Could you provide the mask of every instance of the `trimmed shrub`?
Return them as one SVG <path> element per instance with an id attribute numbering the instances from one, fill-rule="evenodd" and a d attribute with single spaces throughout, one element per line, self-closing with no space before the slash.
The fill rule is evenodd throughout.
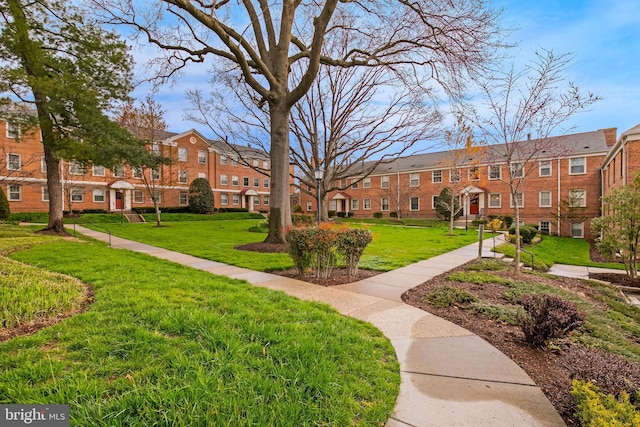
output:
<path id="1" fill-rule="evenodd" d="M 218 212 L 248 212 L 248 208 L 240 208 L 226 207 L 224 208 L 220 208 L 219 207 Z M 165 209 L 164 207 L 163 210 Z"/>
<path id="2" fill-rule="evenodd" d="M 396 211 L 392 211 L 391 213 L 390 211 L 390 217 L 393 218 L 398 218 L 398 213 Z"/>
<path id="3" fill-rule="evenodd" d="M 476 297 L 466 291 L 448 286 L 443 286 L 429 293 L 424 299 L 424 301 L 429 303 L 438 308 L 444 308 L 454 306 L 465 305 L 477 301 Z"/>
<path id="4" fill-rule="evenodd" d="M 506 228 L 509 229 L 512 225 L 514 220 L 512 216 L 507 215 L 504 215 L 500 216 L 500 218 L 503 222 Z"/>
<path id="5" fill-rule="evenodd" d="M 339 232 L 337 237 L 336 248 L 337 253 L 345 260 L 348 275 L 352 277 L 357 276 L 358 272 L 360 259 L 367 246 L 372 240 L 372 234 L 370 230 L 362 229 L 347 229 Z"/>
<path id="6" fill-rule="evenodd" d="M 598 387 L 588 382 L 574 380 L 572 384 L 572 389 L 571 394 L 575 401 L 577 406 L 576 415 L 580 421 L 581 425 L 585 427 L 615 427 L 640 426 L 640 414 L 631 403 L 627 393 L 622 393 L 617 400 L 612 394 L 602 393 Z"/>
<path id="7" fill-rule="evenodd" d="M 346 216 L 347 218 L 351 218 L 354 217 L 354 212 L 347 212 Z"/>
<path id="8" fill-rule="evenodd" d="M 0 220 L 5 221 L 8 219 L 11 213 L 10 210 L 10 206 L 8 200 L 4 191 L 1 187 L 0 189 Z"/>
<path id="9" fill-rule="evenodd" d="M 521 296 L 517 303 L 523 307 L 525 314 L 519 314 L 519 325 L 525 336 L 525 341 L 533 346 L 540 347 L 544 346 L 551 338 L 560 338 L 565 336 L 571 331 L 580 328 L 585 322 L 585 315 L 578 311 L 576 305 L 571 302 L 553 295 L 537 295 L 534 294 Z"/>
<path id="10" fill-rule="evenodd" d="M 314 225 L 315 217 L 311 215 L 305 214 L 293 214 L 292 217 L 292 224 L 297 227 L 302 226 Z"/>
<path id="11" fill-rule="evenodd" d="M 331 218 L 335 217 L 337 212 L 334 210 L 329 210 L 328 213 L 329 218 Z"/>
<path id="12" fill-rule="evenodd" d="M 503 225 L 503 221 L 498 218 L 492 218 L 488 224 L 488 227 L 491 231 L 496 232 L 501 229 L 502 229 Z"/>
<path id="13" fill-rule="evenodd" d="M 166 213 L 186 213 L 190 212 L 189 206 L 179 206 L 177 207 L 160 207 L 161 212 Z M 137 207 L 132 209 L 132 211 L 139 214 L 151 213 L 155 213 L 155 207 Z"/>
<path id="14" fill-rule="evenodd" d="M 471 224 L 475 227 L 477 227 L 480 225 L 485 225 L 487 224 L 487 220 L 483 219 L 474 219 L 476 220 L 472 220 Z"/>
<path id="15" fill-rule="evenodd" d="M 533 240 L 537 234 L 537 229 L 525 225 L 520 227 L 519 231 L 520 233 L 520 237 L 522 238 L 522 242 L 526 244 L 530 244 Z M 515 226 L 509 227 L 509 235 L 515 235 Z"/>
<path id="16" fill-rule="evenodd" d="M 382 212 L 374 212 L 373 215 L 374 218 L 382 218 L 383 215 Z"/>
<path id="17" fill-rule="evenodd" d="M 305 274 L 311 265 L 311 259 L 312 253 L 311 246 L 311 242 L 307 235 L 307 229 L 292 228 L 286 235 L 286 237 L 288 244 L 288 252 L 293 261 L 298 274 Z"/>
<path id="18" fill-rule="evenodd" d="M 197 178 L 192 181 L 189 188 L 188 201 L 189 210 L 193 213 L 202 214 L 209 214 L 214 213 L 215 209 L 214 204 L 214 198 L 210 183 L 206 178 Z"/>
<path id="19" fill-rule="evenodd" d="M 340 212 L 337 212 L 337 217 L 340 218 L 345 218 L 346 216 L 346 212 L 342 211 L 338 211 Z"/>

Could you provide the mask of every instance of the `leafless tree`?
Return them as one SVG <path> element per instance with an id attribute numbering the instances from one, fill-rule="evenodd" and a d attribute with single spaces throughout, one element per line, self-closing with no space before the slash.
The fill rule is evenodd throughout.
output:
<path id="1" fill-rule="evenodd" d="M 345 1 L 331 0 L 321 2 L 293 0 L 271 3 L 263 0 L 235 2 L 216 0 L 209 2 L 193 2 L 186 0 L 160 0 L 149 2 L 138 2 L 134 0 L 93 0 L 95 6 L 108 12 L 105 17 L 109 23 L 131 25 L 150 42 L 160 47 L 167 54 L 160 64 L 162 77 L 170 77 L 190 63 L 201 62 L 212 56 L 237 71 L 238 81 L 248 85 L 262 104 L 268 105 L 270 138 L 269 149 L 271 164 L 271 191 L 270 228 L 266 242 L 284 242 L 284 229 L 291 224 L 289 200 L 289 121 L 292 108 L 311 87 L 321 64 L 336 66 L 382 66 L 394 69 L 401 78 L 437 82 L 450 93 L 459 93 L 468 74 L 480 71 L 495 54 L 500 34 L 497 24 L 498 12 L 490 8 L 485 0 L 453 0 L 445 2 L 396 0 Z M 342 34 L 350 43 L 342 57 L 325 56 L 322 47 L 328 35 L 339 41 Z M 303 71 L 298 77 L 291 73 L 296 67 Z M 337 14 L 346 19 L 331 20 Z"/>
<path id="2" fill-rule="evenodd" d="M 500 175 L 500 179 L 508 184 L 515 218 L 516 236 L 519 236 L 520 206 L 521 190 L 524 186 L 528 175 L 537 169 L 537 160 L 561 156 L 565 150 L 561 138 L 551 136 L 557 132 L 566 133 L 568 129 L 561 129 L 574 115 L 590 107 L 599 97 L 591 93 L 584 93 L 575 85 L 566 79 L 565 73 L 572 57 L 568 54 L 555 55 L 553 51 L 544 50 L 536 53 L 536 59 L 519 71 L 512 66 L 507 71 L 495 70 L 491 78 L 478 82 L 485 101 L 482 110 L 475 110 L 470 116 L 490 146 L 487 152 L 487 159 L 490 165 L 505 165 L 508 170 Z M 516 237 L 515 271 L 520 272 L 520 239 Z"/>

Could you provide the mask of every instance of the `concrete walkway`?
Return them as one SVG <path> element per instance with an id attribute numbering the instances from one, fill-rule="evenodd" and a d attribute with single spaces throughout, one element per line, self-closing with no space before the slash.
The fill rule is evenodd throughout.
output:
<path id="1" fill-rule="evenodd" d="M 350 284 L 328 288 L 280 276 L 222 264 L 112 236 L 110 240 L 113 247 L 140 252 L 216 274 L 246 280 L 254 285 L 282 291 L 297 298 L 328 303 L 341 313 L 373 324 L 390 339 L 400 363 L 401 385 L 394 413 L 387 422 L 386 427 L 459 426 L 565 426 L 564 422 L 542 392 L 519 366 L 498 350 L 474 334 L 443 319 L 401 302 L 400 296 L 404 291 L 478 257 L 478 243 L 415 264 Z M 78 232 L 105 242 L 110 241 L 107 234 L 76 226 Z M 487 252 L 493 244 L 489 238 L 485 243 Z"/>

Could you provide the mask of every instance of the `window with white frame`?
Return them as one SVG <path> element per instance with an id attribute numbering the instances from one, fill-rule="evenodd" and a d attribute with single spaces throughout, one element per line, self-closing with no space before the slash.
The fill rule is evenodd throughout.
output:
<path id="1" fill-rule="evenodd" d="M 468 179 L 471 181 L 478 181 L 480 178 L 480 171 L 479 167 L 470 167 L 468 171 Z"/>
<path id="2" fill-rule="evenodd" d="M 569 207 L 586 207 L 586 191 L 582 189 L 572 189 L 569 193 Z"/>
<path id="3" fill-rule="evenodd" d="M 351 210 L 358 210 L 359 208 L 359 200 L 357 199 L 351 199 Z"/>
<path id="4" fill-rule="evenodd" d="M 8 138 L 15 139 L 19 139 L 20 137 L 20 127 L 18 123 L 14 122 L 6 122 L 6 137 Z"/>
<path id="5" fill-rule="evenodd" d="M 101 203 L 105 202 L 106 199 L 105 194 L 105 190 L 103 189 L 94 189 L 93 192 L 93 202 L 97 203 Z"/>
<path id="6" fill-rule="evenodd" d="M 143 177 L 143 169 L 140 167 L 133 167 L 132 170 L 132 177 L 138 179 L 142 179 Z"/>
<path id="7" fill-rule="evenodd" d="M 232 197 L 232 202 L 234 206 L 240 205 L 240 195 L 238 194 L 233 194 Z"/>
<path id="8" fill-rule="evenodd" d="M 539 230 L 540 234 L 547 235 L 551 234 L 550 233 L 550 221 L 544 221 L 544 220 L 539 222 Z"/>
<path id="9" fill-rule="evenodd" d="M 499 193 L 489 193 L 488 198 L 489 199 L 488 204 L 489 204 L 489 208 L 500 208 L 501 206 L 501 194 Z"/>
<path id="10" fill-rule="evenodd" d="M 198 163 L 201 164 L 206 164 L 206 151 L 200 150 L 198 152 Z"/>
<path id="11" fill-rule="evenodd" d="M 539 207 L 551 207 L 551 191 L 540 191 L 539 194 Z"/>
<path id="12" fill-rule="evenodd" d="M 160 144 L 156 142 L 153 142 L 151 146 L 151 150 L 153 154 L 157 155 L 161 154 Z"/>
<path id="13" fill-rule="evenodd" d="M 269 179 L 264 179 L 263 182 L 263 187 L 265 188 L 269 188 L 270 184 L 270 183 Z"/>
<path id="14" fill-rule="evenodd" d="M 384 211 L 388 211 L 389 209 L 389 199 L 387 198 L 382 198 L 381 201 L 381 210 Z"/>
<path id="15" fill-rule="evenodd" d="M 540 177 L 544 177 L 551 176 L 552 174 L 552 164 L 551 160 L 545 160 L 539 162 L 539 175 Z"/>
<path id="16" fill-rule="evenodd" d="M 312 202 L 308 201 L 307 201 L 306 205 L 306 209 L 308 212 L 312 211 Z"/>
<path id="17" fill-rule="evenodd" d="M 22 170 L 21 169 L 21 156 L 18 154 L 8 153 L 7 156 L 7 170 L 16 171 Z"/>
<path id="18" fill-rule="evenodd" d="M 183 206 L 188 204 L 188 193 L 185 191 L 180 191 L 179 194 L 179 205 Z"/>
<path id="19" fill-rule="evenodd" d="M 410 176 L 410 187 L 418 187 L 420 183 L 419 177 L 419 173 L 411 173 Z"/>
<path id="20" fill-rule="evenodd" d="M 523 178 L 524 176 L 524 165 L 521 163 L 512 163 L 510 167 L 511 175 L 512 178 Z"/>
<path id="21" fill-rule="evenodd" d="M 369 178 L 364 178 L 363 181 L 363 188 L 371 188 L 371 179 Z"/>
<path id="22" fill-rule="evenodd" d="M 239 177 L 237 176 L 232 176 L 231 183 L 232 186 L 239 186 Z"/>
<path id="23" fill-rule="evenodd" d="M 74 202 L 84 202 L 84 192 L 83 188 L 79 187 L 75 187 L 71 188 L 71 201 Z"/>
<path id="24" fill-rule="evenodd" d="M 263 198 L 263 205 L 265 206 L 269 206 L 269 195 L 264 195 Z"/>
<path id="25" fill-rule="evenodd" d="M 226 155 L 225 154 L 221 154 L 220 157 L 220 164 L 223 165 L 227 165 L 228 163 L 228 159 Z"/>
<path id="26" fill-rule="evenodd" d="M 41 172 L 46 173 L 47 171 L 47 169 L 46 160 L 44 156 L 42 157 L 41 158 Z"/>
<path id="27" fill-rule="evenodd" d="M 145 202 L 144 192 L 140 190 L 134 190 L 133 193 L 133 202 L 137 204 L 141 204 Z"/>
<path id="28" fill-rule="evenodd" d="M 92 176 L 105 176 L 105 170 L 104 166 L 97 165 L 93 165 L 92 168 Z"/>
<path id="29" fill-rule="evenodd" d="M 371 208 L 371 200 L 369 198 L 365 198 L 364 200 L 363 198 L 363 209 L 366 210 L 370 210 Z"/>
<path id="30" fill-rule="evenodd" d="M 184 162 L 186 162 L 188 159 L 188 149 L 185 147 L 178 147 L 178 160 Z"/>
<path id="31" fill-rule="evenodd" d="M 249 187 L 250 185 L 250 178 L 248 177 L 243 177 L 243 186 L 245 187 Z"/>
<path id="32" fill-rule="evenodd" d="M 263 169 L 268 170 L 270 168 L 270 164 L 267 160 L 263 161 Z"/>
<path id="33" fill-rule="evenodd" d="M 255 159 L 252 162 L 253 167 L 258 168 L 259 166 L 259 160 Z"/>
<path id="34" fill-rule="evenodd" d="M 432 171 L 432 182 L 435 183 L 442 183 L 443 179 L 441 170 L 436 170 L 438 171 Z"/>
<path id="35" fill-rule="evenodd" d="M 351 182 L 351 189 L 358 189 L 359 185 L 359 183 L 357 179 L 352 179 Z"/>
<path id="36" fill-rule="evenodd" d="M 21 189 L 22 189 L 21 185 L 13 184 L 15 185 L 9 185 L 8 188 L 8 200 L 11 201 L 21 201 L 22 197 L 21 198 L 22 193 Z"/>
<path id="37" fill-rule="evenodd" d="M 459 170 L 449 170 L 449 177 L 450 182 L 459 182 L 460 180 L 460 174 Z"/>
<path id="38" fill-rule="evenodd" d="M 419 197 L 418 197 L 415 196 L 410 198 L 410 210 L 413 211 L 418 211 L 419 209 Z"/>
<path id="39" fill-rule="evenodd" d="M 571 224 L 571 236 L 575 238 L 583 238 L 584 236 L 584 223 L 582 222 L 576 222 Z"/>
<path id="40" fill-rule="evenodd" d="M 153 181 L 157 181 L 161 179 L 161 174 L 159 169 L 157 170 L 153 170 L 152 168 L 151 173 L 151 178 Z"/>
<path id="41" fill-rule="evenodd" d="M 337 201 L 335 200 L 331 200 L 329 206 L 329 210 L 336 211 L 337 209 Z"/>
<path id="42" fill-rule="evenodd" d="M 254 196 L 253 197 L 253 202 L 254 206 L 256 205 L 260 205 L 260 196 L 258 195 Z"/>
<path id="43" fill-rule="evenodd" d="M 389 187 L 389 176 L 382 176 L 381 179 L 381 188 L 384 189 L 388 189 Z"/>
<path id="44" fill-rule="evenodd" d="M 524 194 L 521 192 L 519 192 L 515 194 L 515 202 L 519 208 L 523 208 L 524 206 Z M 512 196 L 511 198 L 510 207 L 514 208 L 514 197 Z"/>
<path id="45" fill-rule="evenodd" d="M 178 173 L 178 179 L 179 183 L 184 184 L 186 184 L 188 181 L 188 174 L 187 170 L 179 170 Z"/>
<path id="46" fill-rule="evenodd" d="M 231 160 L 232 166 L 238 166 L 238 158 L 236 157 L 232 157 Z"/>
<path id="47" fill-rule="evenodd" d="M 577 158 L 573 158 L 569 159 L 569 164 L 570 168 L 569 173 L 571 175 L 581 174 L 585 174 L 586 172 L 586 158 L 584 157 L 581 157 Z"/>
<path id="48" fill-rule="evenodd" d="M 501 165 L 490 165 L 489 168 L 489 180 L 500 180 L 501 178 Z"/>
<path id="49" fill-rule="evenodd" d="M 260 178 L 254 178 L 253 181 L 253 186 L 255 187 L 259 187 L 260 185 Z"/>
<path id="50" fill-rule="evenodd" d="M 221 174 L 220 177 L 220 185 L 228 186 L 228 176 L 225 174 Z"/>
<path id="51" fill-rule="evenodd" d="M 433 195 L 432 198 L 432 209 L 436 209 L 436 208 L 438 201 L 438 195 Z"/>
<path id="52" fill-rule="evenodd" d="M 48 188 L 47 186 L 43 186 L 42 188 L 41 186 L 41 200 L 44 202 L 49 202 L 49 195 Z"/>
<path id="53" fill-rule="evenodd" d="M 68 166 L 69 168 L 69 173 L 72 175 L 82 175 L 84 174 L 84 170 L 83 166 L 79 163 L 74 161 L 70 161 Z"/>
<path id="54" fill-rule="evenodd" d="M 159 191 L 154 191 L 153 196 L 157 203 L 161 203 L 162 201 L 162 193 Z"/>
<path id="55" fill-rule="evenodd" d="M 228 194 L 224 193 L 220 195 L 220 201 L 221 205 L 228 205 L 229 201 L 229 197 Z"/>
<path id="56" fill-rule="evenodd" d="M 124 178 L 124 167 L 122 166 L 118 166 L 113 169 L 112 168 L 112 173 L 113 177 L 120 178 Z"/>

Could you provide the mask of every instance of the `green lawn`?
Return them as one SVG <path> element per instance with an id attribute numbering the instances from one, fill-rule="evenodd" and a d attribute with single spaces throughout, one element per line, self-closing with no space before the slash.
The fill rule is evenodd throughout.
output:
<path id="1" fill-rule="evenodd" d="M 65 403 L 70 405 L 71 426 L 173 425 L 232 426 L 304 425 L 377 426 L 384 424 L 393 409 L 399 386 L 399 367 L 389 341 L 371 325 L 342 316 L 326 305 L 298 300 L 282 293 L 254 287 L 245 282 L 217 276 L 133 252 L 111 249 L 96 241 L 56 241 L 11 254 L 12 258 L 48 270 L 69 275 L 91 285 L 95 293 L 95 302 L 87 311 L 28 337 L 15 338 L 0 344 L 0 403 Z"/>
<path id="2" fill-rule="evenodd" d="M 262 222 L 257 220 L 231 220 L 229 221 L 191 222 L 187 221 L 175 222 L 165 222 L 163 227 L 159 228 L 150 223 L 101 226 L 87 225 L 100 231 L 110 230 L 113 235 L 220 262 L 261 271 L 273 271 L 293 268 L 293 263 L 288 254 L 262 253 L 250 252 L 234 249 L 235 246 L 264 240 L 266 233 L 248 232 L 249 228 Z M 447 227 L 436 227 L 426 228 L 352 223 L 351 226 L 364 226 L 372 231 L 374 239 L 365 251 L 361 261 L 361 268 L 387 271 L 441 254 L 474 242 L 477 238 L 477 231 L 455 230 L 454 236 L 449 236 Z"/>

